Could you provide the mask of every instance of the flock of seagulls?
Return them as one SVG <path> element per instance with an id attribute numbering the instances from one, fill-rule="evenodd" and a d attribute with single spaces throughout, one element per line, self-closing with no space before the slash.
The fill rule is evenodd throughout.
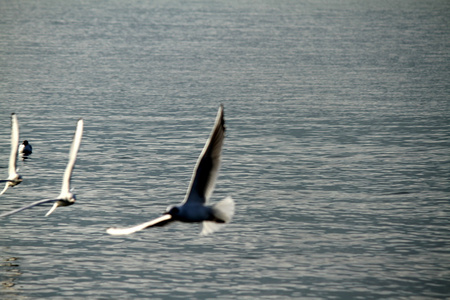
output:
<path id="1" fill-rule="evenodd" d="M 230 222 L 234 214 L 235 202 L 230 196 L 213 205 L 208 205 L 208 201 L 214 189 L 220 165 L 222 148 L 225 136 L 224 107 L 220 105 L 214 125 L 209 137 L 198 159 L 184 200 L 178 205 L 169 206 L 167 210 L 159 217 L 147 222 L 129 227 L 120 228 L 112 227 L 105 230 L 109 235 L 124 235 L 131 234 L 144 229 L 156 226 L 163 226 L 175 221 L 194 223 L 202 223 L 201 235 L 207 235 L 214 232 L 225 224 Z M 54 199 L 46 199 L 37 201 L 15 210 L 0 215 L 0 217 L 6 217 L 32 207 L 47 203 L 53 203 L 52 207 L 45 216 L 50 215 L 58 206 L 68 206 L 75 203 L 76 198 L 70 189 L 70 182 L 75 164 L 83 133 L 83 119 L 79 119 L 76 128 L 69 155 L 69 160 L 63 176 L 62 186 L 60 195 Z M 7 179 L 0 182 L 5 182 L 5 187 L 0 196 L 9 188 L 22 183 L 22 177 L 18 174 L 16 165 L 18 153 L 25 157 L 32 153 L 32 147 L 26 140 L 19 146 L 19 129 L 17 117 L 13 112 L 11 116 L 11 150 L 8 171 L 9 175 Z"/>
<path id="2" fill-rule="evenodd" d="M 70 182 L 72 174 L 75 164 L 77 155 L 81 142 L 83 130 L 83 119 L 78 119 L 77 125 L 74 137 L 72 143 L 69 155 L 69 161 L 63 176 L 62 186 L 60 195 L 54 199 L 46 199 L 37 201 L 18 209 L 0 215 L 0 217 L 8 216 L 19 212 L 26 209 L 46 203 L 54 203 L 51 209 L 47 212 L 46 216 L 50 215 L 57 207 L 62 206 L 68 206 L 74 204 L 76 199 L 75 195 L 70 191 Z"/>

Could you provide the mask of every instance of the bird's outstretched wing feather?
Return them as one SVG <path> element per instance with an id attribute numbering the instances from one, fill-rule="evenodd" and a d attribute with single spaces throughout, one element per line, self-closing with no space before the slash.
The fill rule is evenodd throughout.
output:
<path id="1" fill-rule="evenodd" d="M 111 235 L 125 235 L 133 233 L 153 226 L 160 226 L 164 225 L 169 222 L 172 217 L 172 216 L 168 214 L 165 214 L 153 220 L 131 227 L 123 228 L 114 228 L 114 227 L 107 229 L 107 233 Z"/>
<path id="2" fill-rule="evenodd" d="M 15 113 L 11 113 L 11 149 L 9 163 L 8 171 L 9 175 L 9 179 L 11 179 L 16 176 L 17 169 L 16 165 L 18 152 L 19 142 L 19 127 L 17 117 Z"/>
<path id="3" fill-rule="evenodd" d="M 188 202 L 195 202 L 205 204 L 213 192 L 220 165 L 222 147 L 225 136 L 225 126 L 223 104 L 219 108 L 213 129 L 199 157 L 192 176 L 190 184 L 183 203 Z"/>
<path id="4" fill-rule="evenodd" d="M 59 202 L 54 202 L 54 203 L 51 209 L 46 213 L 45 217 L 49 216 L 52 213 L 56 210 L 56 208 L 60 206 L 60 202 L 58 201 Z"/>
<path id="5" fill-rule="evenodd" d="M 5 217 L 19 212 L 32 207 L 40 205 L 46 203 L 58 201 L 58 199 L 43 199 L 45 200 L 40 200 L 32 203 L 28 205 L 18 209 L 5 213 L 0 215 L 0 217 Z"/>
<path id="6" fill-rule="evenodd" d="M 0 195 L 3 195 L 6 191 L 8 189 L 10 180 L 6 180 L 1 182 L 6 182 L 4 189 L 0 192 Z"/>
<path id="7" fill-rule="evenodd" d="M 77 127 L 73 139 L 69 155 L 69 161 L 66 167 L 63 177 L 61 192 L 61 195 L 69 194 L 70 190 L 70 182 L 72 174 L 76 160 L 78 151 L 80 146 L 83 132 L 83 119 L 80 118 L 77 122 Z"/>

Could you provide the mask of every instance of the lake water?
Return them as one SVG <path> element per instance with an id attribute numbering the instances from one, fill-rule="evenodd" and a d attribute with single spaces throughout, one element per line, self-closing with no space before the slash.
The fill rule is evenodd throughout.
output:
<path id="1" fill-rule="evenodd" d="M 102 1 L 0 0 L 0 179 L 7 178 L 11 112 L 18 113 L 21 140 L 28 139 L 35 150 L 30 159 L 18 162 L 24 181 L 0 197 L 0 212 L 11 210 L 34 201 L 57 196 L 77 118 L 85 118 L 85 131 L 72 181 L 78 201 L 72 206 L 59 208 L 49 217 L 44 217 L 50 205 L 40 206 L 0 220 L 0 299 L 8 299 L 328 299 L 425 299 L 450 297 L 450 1 L 355 1 Z M 197 158 L 211 129 L 219 104 L 224 103 L 227 131 L 220 174 L 211 203 L 230 195 L 237 201 L 234 221 L 215 234 L 200 238 L 198 225 L 180 223 L 116 237 L 105 234 L 106 227 L 134 225 L 159 216 L 168 205 L 182 202 Z"/>

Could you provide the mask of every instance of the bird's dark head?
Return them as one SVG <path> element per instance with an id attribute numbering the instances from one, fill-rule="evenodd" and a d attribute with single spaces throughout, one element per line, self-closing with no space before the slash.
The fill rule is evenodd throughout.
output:
<path id="1" fill-rule="evenodd" d="M 65 199 L 60 199 L 62 200 L 56 201 L 58 202 L 58 206 L 69 206 L 75 203 L 76 200 L 75 195 L 72 195 L 69 199 L 69 197 Z"/>
<path id="2" fill-rule="evenodd" d="M 24 140 L 23 143 L 23 145 L 28 145 L 29 144 L 27 140 Z"/>
<path id="3" fill-rule="evenodd" d="M 76 200 L 76 195 L 70 191 L 68 192 L 64 192 L 59 195 L 57 199 L 59 200 L 59 206 L 68 206 L 74 204 Z"/>
<path id="4" fill-rule="evenodd" d="M 19 184 L 23 181 L 22 176 L 18 174 L 16 174 L 16 176 L 11 179 L 9 179 L 9 183 L 8 181 L 9 186 L 15 186 Z"/>
<path id="5" fill-rule="evenodd" d="M 164 214 L 168 214 L 172 216 L 177 216 L 179 213 L 180 209 L 176 206 L 169 206 L 166 210 Z"/>
<path id="6" fill-rule="evenodd" d="M 76 195 L 72 193 L 69 194 L 71 194 L 69 200 L 68 198 L 68 202 L 72 203 L 71 204 L 75 203 L 76 199 Z"/>

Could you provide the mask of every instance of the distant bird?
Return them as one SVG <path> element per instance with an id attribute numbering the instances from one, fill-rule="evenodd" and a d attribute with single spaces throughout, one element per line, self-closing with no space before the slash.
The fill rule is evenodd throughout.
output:
<path id="1" fill-rule="evenodd" d="M 24 140 L 22 144 L 19 147 L 19 154 L 22 154 L 22 156 L 27 156 L 31 154 L 32 154 L 32 148 L 31 144 L 29 144 L 28 140 Z"/>
<path id="2" fill-rule="evenodd" d="M 223 106 L 221 105 L 218 112 L 213 129 L 199 157 L 191 179 L 190 185 L 188 189 L 184 200 L 180 205 L 170 206 L 162 216 L 148 222 L 128 228 L 111 228 L 107 229 L 107 233 L 114 235 L 121 235 L 130 234 L 140 230 L 155 226 L 163 226 L 173 221 L 190 222 L 202 222 L 203 227 L 201 234 L 206 235 L 215 231 L 222 225 L 231 221 L 234 211 L 234 202 L 231 197 L 227 197 L 214 205 L 210 206 L 205 205 L 208 201 L 213 191 L 218 173 L 221 157 L 221 151 L 225 135 L 224 117 Z"/>
<path id="3" fill-rule="evenodd" d="M 69 157 L 69 161 L 67 165 L 63 176 L 61 192 L 59 196 L 55 199 L 48 199 L 37 201 L 26 206 L 1 215 L 0 216 L 3 217 L 11 215 L 26 209 L 46 203 L 54 202 L 52 208 L 47 212 L 46 216 L 50 215 L 57 207 L 62 206 L 68 206 L 74 204 L 76 198 L 74 194 L 70 191 L 70 182 L 80 144 L 81 142 L 83 131 L 83 119 L 80 118 L 77 123 L 76 131 L 75 132 L 70 150 Z"/>
<path id="4" fill-rule="evenodd" d="M 17 117 L 15 113 L 11 113 L 11 149 L 9 163 L 8 171 L 9 175 L 6 180 L 0 180 L 0 183 L 6 182 L 5 186 L 0 195 L 1 195 L 10 187 L 14 187 L 22 182 L 22 177 L 17 172 L 17 167 L 16 165 L 18 152 L 19 134 L 19 127 Z"/>

